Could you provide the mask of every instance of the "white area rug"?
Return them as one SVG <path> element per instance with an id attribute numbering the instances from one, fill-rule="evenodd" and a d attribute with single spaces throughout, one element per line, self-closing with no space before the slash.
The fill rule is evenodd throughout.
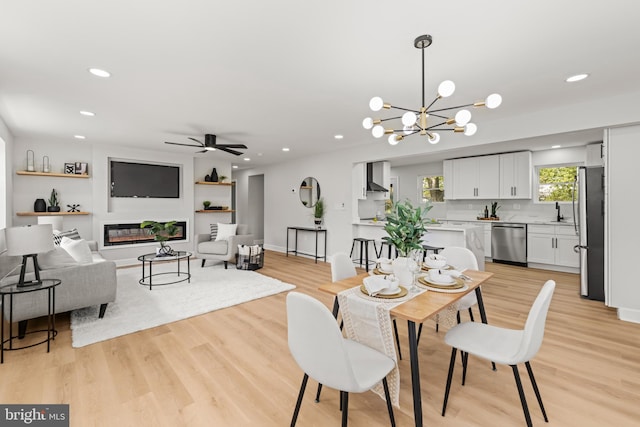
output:
<path id="1" fill-rule="evenodd" d="M 161 286 L 155 284 L 175 280 L 177 276 L 165 275 L 156 279 L 151 292 L 147 286 L 140 285 L 138 281 L 141 277 L 141 268 L 131 268 L 117 270 L 118 284 L 116 301 L 109 304 L 103 319 L 98 318 L 98 306 L 73 311 L 71 315 L 72 345 L 76 348 L 183 319 L 294 289 L 294 285 L 288 284 L 253 271 L 237 270 L 232 263 L 226 271 L 222 264 L 201 268 L 199 262 L 191 261 L 191 283 L 185 282 Z M 176 271 L 175 263 L 153 265 L 153 272 Z M 186 262 L 181 263 L 181 272 L 186 271 Z"/>

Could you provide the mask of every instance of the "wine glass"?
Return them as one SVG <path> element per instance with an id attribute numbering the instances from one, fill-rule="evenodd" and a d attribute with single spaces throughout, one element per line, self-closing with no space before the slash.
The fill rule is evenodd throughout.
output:
<path id="1" fill-rule="evenodd" d="M 407 263 L 407 267 L 412 274 L 412 285 L 410 289 L 411 293 L 415 293 L 419 291 L 419 289 L 416 285 L 416 275 L 420 272 L 421 268 L 422 255 L 422 251 L 418 250 L 414 250 L 410 252 Z"/>

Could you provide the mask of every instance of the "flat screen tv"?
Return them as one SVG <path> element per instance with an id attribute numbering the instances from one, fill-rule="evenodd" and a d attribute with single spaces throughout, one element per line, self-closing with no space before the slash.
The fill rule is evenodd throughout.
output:
<path id="1" fill-rule="evenodd" d="M 176 166 L 118 161 L 110 160 L 110 169 L 111 197 L 156 198 L 180 198 L 180 167 Z"/>

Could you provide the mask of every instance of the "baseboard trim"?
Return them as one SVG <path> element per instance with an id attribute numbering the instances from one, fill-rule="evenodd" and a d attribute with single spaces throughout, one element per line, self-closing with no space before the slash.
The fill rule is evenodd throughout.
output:
<path id="1" fill-rule="evenodd" d="M 640 310 L 629 309 L 623 308 L 618 308 L 617 311 L 618 317 L 619 319 L 624 321 L 636 323 L 640 323 Z"/>

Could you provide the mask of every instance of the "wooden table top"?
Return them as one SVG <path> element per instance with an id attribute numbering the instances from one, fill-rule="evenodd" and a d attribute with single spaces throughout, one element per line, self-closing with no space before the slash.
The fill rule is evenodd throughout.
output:
<path id="1" fill-rule="evenodd" d="M 474 279 L 469 282 L 465 282 L 469 288 L 466 292 L 452 293 L 447 293 L 432 291 L 425 292 L 397 306 L 390 311 L 391 315 L 401 319 L 412 321 L 420 324 L 435 315 L 451 304 L 460 299 L 465 295 L 474 290 L 487 280 L 493 276 L 493 273 L 483 271 L 465 270 L 464 274 Z M 367 277 L 370 273 L 364 273 L 339 281 L 321 285 L 318 289 L 331 295 L 336 296 L 338 293 L 354 287 L 362 285 L 363 279 Z"/>

